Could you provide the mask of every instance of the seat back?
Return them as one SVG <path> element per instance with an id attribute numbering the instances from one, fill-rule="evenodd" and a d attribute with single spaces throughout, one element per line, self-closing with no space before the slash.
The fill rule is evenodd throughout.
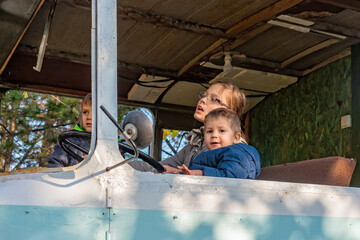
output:
<path id="1" fill-rule="evenodd" d="M 354 169 L 356 165 L 356 160 L 337 156 L 329 157 L 289 163 L 273 166 L 262 168 L 260 174 L 257 179 L 262 180 L 266 180 L 286 182 L 306 183 L 317 184 L 341 186 L 349 186 Z"/>

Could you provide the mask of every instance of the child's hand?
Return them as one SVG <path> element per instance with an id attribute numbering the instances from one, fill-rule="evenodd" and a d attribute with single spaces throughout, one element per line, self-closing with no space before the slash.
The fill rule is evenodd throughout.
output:
<path id="1" fill-rule="evenodd" d="M 164 169 L 165 167 L 165 172 L 162 173 L 174 174 L 178 174 L 182 172 L 178 169 L 173 167 L 172 167 L 168 165 L 163 165 Z"/>
<path id="2" fill-rule="evenodd" d="M 177 166 L 177 167 L 180 172 L 180 173 L 189 175 L 193 175 L 191 173 L 191 169 L 190 171 L 184 164 L 181 166 Z"/>
<path id="3" fill-rule="evenodd" d="M 183 164 L 182 166 L 178 166 L 177 168 L 181 171 L 182 174 L 192 175 L 196 175 L 201 176 L 203 175 L 203 171 L 201 170 L 191 170 Z"/>

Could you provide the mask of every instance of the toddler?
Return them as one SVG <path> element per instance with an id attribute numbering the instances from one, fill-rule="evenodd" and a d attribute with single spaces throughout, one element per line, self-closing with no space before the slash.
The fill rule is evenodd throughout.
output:
<path id="1" fill-rule="evenodd" d="M 234 112 L 225 108 L 218 108 L 213 110 L 206 115 L 204 123 L 205 124 L 204 137 L 205 145 L 209 151 L 203 152 L 196 156 L 190 163 L 189 168 L 184 165 L 177 167 L 183 173 L 191 175 L 198 175 L 250 179 L 254 179 L 260 174 L 260 157 L 256 149 L 249 145 L 238 142 L 241 138 L 241 127 L 240 120 L 237 114 Z"/>

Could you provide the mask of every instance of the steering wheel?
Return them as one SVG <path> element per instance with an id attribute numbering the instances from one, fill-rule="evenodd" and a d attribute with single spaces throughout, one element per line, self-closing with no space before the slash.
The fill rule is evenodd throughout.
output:
<path id="1" fill-rule="evenodd" d="M 71 141 L 70 138 L 85 138 L 89 140 L 91 139 L 91 133 L 86 132 L 82 132 L 74 130 L 70 130 L 72 131 L 67 131 L 60 134 L 58 138 L 58 141 L 61 148 L 72 157 L 78 161 L 80 162 L 84 159 L 78 154 L 72 149 L 75 149 L 85 154 L 88 154 L 88 151 L 77 144 Z M 159 173 L 165 172 L 165 170 L 163 166 L 158 162 L 154 159 L 148 155 L 144 153 L 139 151 L 139 156 L 137 157 L 146 162 L 156 169 Z M 119 146 L 119 150 L 130 154 L 134 154 L 134 151 L 131 146 L 123 142 L 119 142 L 118 144 Z"/>

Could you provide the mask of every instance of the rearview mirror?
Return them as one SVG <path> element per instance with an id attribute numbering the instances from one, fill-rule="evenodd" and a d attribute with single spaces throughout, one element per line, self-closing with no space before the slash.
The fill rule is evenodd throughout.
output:
<path id="1" fill-rule="evenodd" d="M 139 149 L 142 149 L 150 145 L 153 138 L 154 133 L 153 126 L 150 120 L 147 115 L 143 112 L 139 110 L 135 110 L 128 113 L 125 118 L 122 125 L 124 130 L 128 135 L 134 142 Z"/>

